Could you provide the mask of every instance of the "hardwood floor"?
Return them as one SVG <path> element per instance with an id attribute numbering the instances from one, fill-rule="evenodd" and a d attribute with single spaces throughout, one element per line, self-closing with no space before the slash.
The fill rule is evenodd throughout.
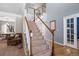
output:
<path id="1" fill-rule="evenodd" d="M 23 49 L 20 49 L 15 46 L 7 46 L 7 42 L 6 44 L 7 41 L 5 39 L 4 41 L 0 41 L 0 56 L 24 56 L 25 55 L 23 51 Z M 55 54 L 55 56 L 79 56 L 79 50 L 68 47 L 63 46 L 56 44 L 55 45 L 55 50 L 54 48 Z"/>
<path id="2" fill-rule="evenodd" d="M 63 46 L 56 44 L 55 45 L 55 50 L 54 48 L 55 54 L 55 56 L 79 56 L 79 50 L 78 49 L 74 49 L 69 47 Z"/>
<path id="3" fill-rule="evenodd" d="M 24 56 L 25 55 L 23 49 L 21 48 L 20 50 L 18 47 L 14 46 L 7 46 L 7 41 L 5 40 L 1 41 L 0 42 L 0 56 Z"/>

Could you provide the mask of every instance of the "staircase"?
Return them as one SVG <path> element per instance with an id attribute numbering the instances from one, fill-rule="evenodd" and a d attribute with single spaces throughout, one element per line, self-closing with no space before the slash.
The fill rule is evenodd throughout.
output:
<path id="1" fill-rule="evenodd" d="M 30 31 L 31 29 L 33 34 L 32 41 L 32 55 L 35 56 L 50 56 L 51 54 L 51 49 L 49 49 L 45 39 L 44 38 L 42 34 L 38 28 L 37 27 L 34 21 L 30 21 L 28 22 L 29 24 Z"/>

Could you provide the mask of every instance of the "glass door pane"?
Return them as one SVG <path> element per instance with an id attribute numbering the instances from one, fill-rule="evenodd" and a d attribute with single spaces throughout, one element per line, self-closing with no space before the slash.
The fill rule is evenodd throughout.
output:
<path id="1" fill-rule="evenodd" d="M 64 45 L 69 46 L 73 48 L 77 48 L 77 37 L 78 33 L 77 35 L 77 29 L 76 31 L 77 27 L 77 20 L 76 16 L 78 15 L 72 15 L 64 17 Z M 79 18 L 78 17 L 78 19 L 79 19 Z"/>
<path id="2" fill-rule="evenodd" d="M 71 18 L 71 44 L 74 45 L 74 18 Z"/>
<path id="3" fill-rule="evenodd" d="M 71 39 L 70 41 L 71 38 L 70 37 L 70 30 L 71 32 L 70 28 L 71 24 L 70 26 L 70 19 L 67 19 L 67 44 L 70 44 Z"/>
<path id="4" fill-rule="evenodd" d="M 67 43 L 70 44 L 74 44 L 74 18 L 69 18 L 71 19 L 67 19 Z"/>

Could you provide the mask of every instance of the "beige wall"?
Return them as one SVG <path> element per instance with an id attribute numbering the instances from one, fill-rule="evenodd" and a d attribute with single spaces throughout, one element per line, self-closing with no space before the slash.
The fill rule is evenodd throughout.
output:
<path id="1" fill-rule="evenodd" d="M 23 18 L 21 17 L 16 17 L 16 33 L 22 33 L 23 31 Z"/>

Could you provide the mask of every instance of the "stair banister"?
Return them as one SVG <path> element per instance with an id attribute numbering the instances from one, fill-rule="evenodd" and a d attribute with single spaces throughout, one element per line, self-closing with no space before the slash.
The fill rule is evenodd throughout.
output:
<path id="1" fill-rule="evenodd" d="M 56 55 L 54 53 L 54 31 L 56 30 L 52 30 L 46 25 L 48 24 L 44 24 L 46 23 L 38 16 L 37 16 L 35 11 L 39 9 L 40 8 L 42 7 L 40 7 L 36 9 L 35 9 L 31 7 L 28 8 L 34 9 L 34 22 L 36 20 L 35 17 L 39 18 L 40 20 L 46 27 L 52 34 L 52 49 L 51 56 L 52 56 Z M 32 56 L 32 37 L 30 37 L 30 46 L 29 55 Z M 27 18 L 26 20 L 27 24 L 28 24 Z M 30 34 L 32 31 L 29 31 Z M 28 27 L 29 29 L 29 26 Z"/>
<path id="2" fill-rule="evenodd" d="M 30 39 L 29 42 L 30 40 L 29 44 L 28 53 L 29 56 L 32 56 L 32 32 L 29 28 L 29 26 L 26 16 L 25 18 L 27 25 L 29 32 Z"/>
<path id="3" fill-rule="evenodd" d="M 51 56 L 54 56 L 55 55 L 54 48 L 54 31 L 57 29 L 54 30 L 50 29 L 47 25 L 46 23 L 45 25 L 45 23 L 40 17 L 36 15 L 36 12 L 35 14 L 38 19 L 39 17 L 39 19 L 46 27 L 52 34 L 52 49 Z M 56 21 L 54 19 L 53 21 L 56 23 Z M 36 10 L 38 10 L 37 8 Z M 54 25 L 56 26 L 56 24 Z M 55 28 L 56 28 L 57 27 L 55 27 Z"/>

